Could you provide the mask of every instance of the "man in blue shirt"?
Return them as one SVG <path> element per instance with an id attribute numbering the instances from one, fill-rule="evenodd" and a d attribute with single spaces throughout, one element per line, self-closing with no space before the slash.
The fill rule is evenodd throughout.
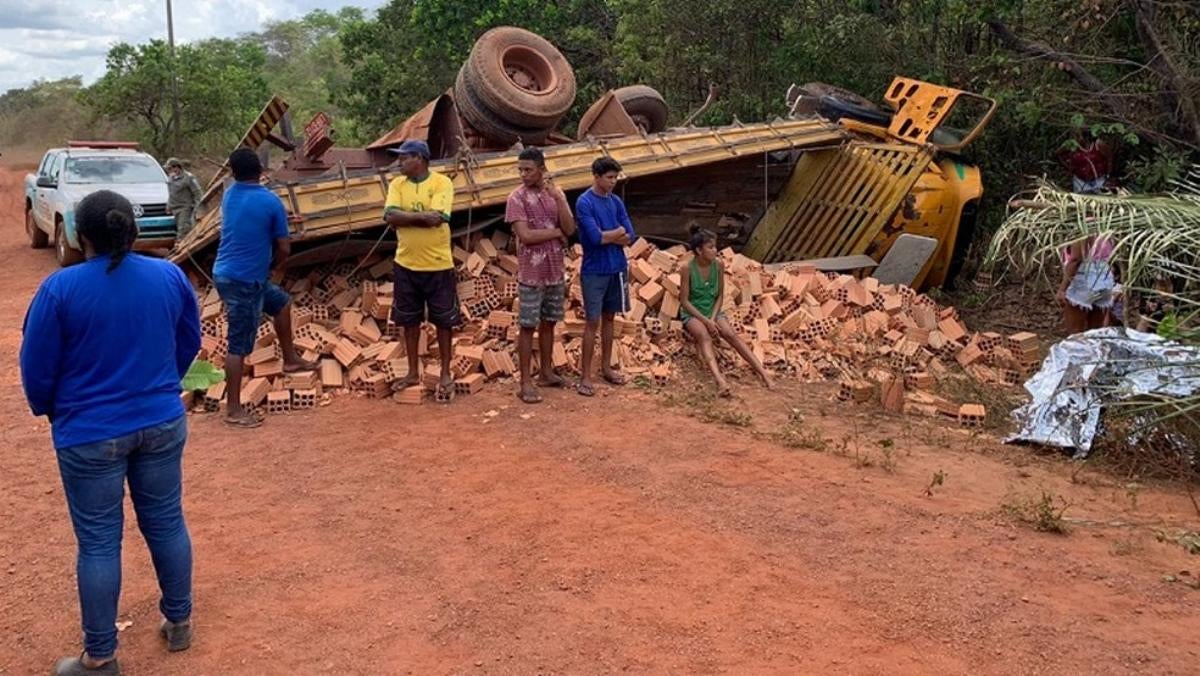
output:
<path id="1" fill-rule="evenodd" d="M 242 406 L 240 395 L 244 369 L 243 360 L 255 347 L 258 326 L 263 312 L 272 317 L 284 358 L 284 371 L 289 373 L 316 369 L 317 365 L 300 359 L 295 350 L 291 322 L 290 296 L 270 280 L 272 270 L 282 271 L 285 267 L 290 250 L 287 214 L 279 198 L 260 183 L 262 167 L 258 156 L 250 148 L 241 148 L 230 154 L 229 165 L 235 182 L 224 192 L 221 210 L 222 218 L 220 242 L 213 270 L 214 283 L 226 308 L 228 323 L 228 352 L 225 362 L 227 400 L 225 423 L 241 427 L 258 427 L 262 420 Z"/>
<path id="2" fill-rule="evenodd" d="M 620 163 L 605 156 L 592 164 L 593 186 L 577 198 L 575 215 L 583 251 L 581 282 L 586 322 L 582 352 L 581 379 L 577 389 L 583 396 L 593 396 L 595 392 L 591 377 L 596 329 L 600 328 L 602 347 L 601 373 L 604 380 L 615 385 L 624 385 L 624 377 L 612 367 L 613 322 L 616 313 L 628 311 L 627 263 L 624 250 L 636 237 L 623 201 L 613 193 L 621 170 Z"/>

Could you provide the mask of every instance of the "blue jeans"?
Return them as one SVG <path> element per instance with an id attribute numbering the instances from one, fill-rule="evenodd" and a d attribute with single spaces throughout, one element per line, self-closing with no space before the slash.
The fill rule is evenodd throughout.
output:
<path id="1" fill-rule="evenodd" d="M 191 617 L 192 548 L 181 505 L 181 458 L 187 435 L 186 415 L 170 421 L 110 440 L 56 449 L 68 507 L 78 544 L 77 575 L 86 652 L 93 658 L 104 659 L 114 654 L 117 646 L 116 620 L 120 590 L 124 486 L 127 479 L 140 530 L 148 544 L 161 592 L 160 610 L 167 620 L 178 623 Z"/>
<path id="2" fill-rule="evenodd" d="M 257 337 L 257 332 L 263 313 L 275 318 L 290 302 L 290 296 L 281 288 L 268 280 L 259 282 L 247 282 L 220 277 L 215 277 L 214 283 L 220 297 L 225 305 L 228 324 L 228 354 L 238 356 L 246 356 L 253 351 Z"/>

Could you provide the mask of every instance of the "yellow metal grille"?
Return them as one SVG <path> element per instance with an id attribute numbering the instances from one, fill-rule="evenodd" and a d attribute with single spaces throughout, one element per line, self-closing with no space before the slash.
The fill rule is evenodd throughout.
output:
<path id="1" fill-rule="evenodd" d="M 836 149 L 811 152 L 801 157 L 780 197 L 769 209 L 753 233 L 744 253 L 765 263 L 861 254 L 889 220 L 931 160 L 931 154 L 925 149 L 911 145 L 851 143 Z"/>

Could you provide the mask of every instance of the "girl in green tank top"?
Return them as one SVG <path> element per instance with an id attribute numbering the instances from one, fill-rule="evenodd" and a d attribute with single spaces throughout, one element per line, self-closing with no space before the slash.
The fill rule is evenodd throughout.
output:
<path id="1" fill-rule="evenodd" d="M 681 307 L 680 316 L 689 335 L 696 345 L 702 360 L 712 373 L 717 383 L 720 397 L 731 396 L 730 386 L 721 372 L 716 358 L 715 341 L 722 338 L 753 368 L 766 387 L 771 388 L 773 384 L 762 364 L 740 338 L 721 309 L 724 291 L 723 268 L 717 254 L 715 234 L 694 224 L 690 228 L 692 235 L 689 247 L 694 254 L 686 273 L 681 275 L 680 290 Z"/>

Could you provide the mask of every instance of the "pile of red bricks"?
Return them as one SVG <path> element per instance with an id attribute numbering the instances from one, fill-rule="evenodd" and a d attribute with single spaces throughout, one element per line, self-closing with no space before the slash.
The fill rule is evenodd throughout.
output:
<path id="1" fill-rule="evenodd" d="M 968 376 L 984 384 L 1015 385 L 1036 369 L 1040 357 L 1037 335 L 1024 333 L 1008 336 L 969 332 L 954 311 L 909 288 L 879 285 L 875 279 L 823 273 L 799 264 L 769 272 L 759 263 L 725 249 L 725 313 L 756 355 L 775 373 L 808 381 L 831 380 L 841 382 L 840 398 L 857 401 L 878 400 L 889 410 L 951 416 L 968 424 L 978 423 L 985 414 L 980 405 L 952 403 L 932 393 L 943 378 Z M 293 297 L 293 324 L 297 347 L 303 358 L 321 363 L 319 373 L 283 374 L 279 344 L 269 321 L 260 326 L 257 348 L 247 359 L 247 380 L 242 391 L 243 402 L 271 413 L 311 408 L 334 392 L 357 392 L 371 398 L 391 398 L 400 403 L 421 404 L 432 394 L 439 378 L 435 331 L 429 326 L 420 338 L 421 385 L 393 392 L 393 384 L 408 373 L 402 331 L 388 322 L 392 299 L 391 260 L 378 256 L 363 262 L 326 265 L 284 282 Z M 488 382 L 516 375 L 517 261 L 507 234 L 499 231 L 490 239 L 477 239 L 471 251 L 454 248 L 464 326 L 455 334 L 452 367 L 458 395 L 476 393 Z M 670 381 L 677 359 L 693 356 L 678 318 L 681 273 L 686 273 L 687 256 L 682 247 L 662 250 L 640 239 L 627 251 L 630 261 L 630 311 L 616 320 L 615 365 L 632 378 L 643 377 L 661 385 Z M 552 361 L 560 372 L 578 373 L 584 324 L 578 274 L 578 248 L 568 255 L 568 306 L 565 320 L 558 325 Z M 203 343 L 201 358 L 223 365 L 226 329 L 223 308 L 214 289 L 201 288 Z M 225 388 L 219 384 L 204 394 L 204 408 L 217 411 Z M 723 345 L 717 353 L 726 368 L 740 364 L 732 350 Z"/>

